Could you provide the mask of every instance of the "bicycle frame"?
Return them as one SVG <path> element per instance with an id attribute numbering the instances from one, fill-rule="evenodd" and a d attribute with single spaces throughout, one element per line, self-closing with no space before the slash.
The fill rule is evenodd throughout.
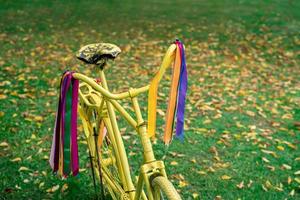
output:
<path id="1" fill-rule="evenodd" d="M 143 186 L 145 185 L 149 200 L 154 200 L 153 193 L 149 179 L 153 175 L 159 174 L 166 177 L 166 174 L 163 161 L 157 161 L 154 155 L 150 139 L 147 135 L 146 124 L 142 117 L 141 111 L 139 105 L 137 96 L 140 94 L 148 91 L 149 85 L 139 88 L 134 89 L 132 88 L 126 92 L 118 94 L 113 94 L 109 92 L 104 72 L 101 68 L 99 71 L 101 80 L 101 86 L 92 79 L 79 73 L 74 73 L 73 77 L 86 83 L 103 96 L 103 100 L 106 105 L 108 113 L 108 117 L 103 119 L 107 127 L 111 142 L 114 147 L 120 175 L 124 190 L 129 196 L 130 200 L 137 200 L 141 197 L 146 200 L 147 198 L 143 190 Z M 115 110 L 117 110 L 137 132 L 140 137 L 143 150 L 144 163 L 141 167 L 136 187 L 134 186 L 129 169 L 129 165 L 125 149 L 116 118 Z M 130 115 L 116 100 L 130 98 L 131 100 L 136 117 L 136 120 L 130 116 Z"/>

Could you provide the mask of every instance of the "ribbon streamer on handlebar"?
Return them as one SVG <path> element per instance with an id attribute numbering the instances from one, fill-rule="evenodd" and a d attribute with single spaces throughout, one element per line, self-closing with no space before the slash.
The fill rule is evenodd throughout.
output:
<path id="1" fill-rule="evenodd" d="M 50 159 L 50 165 L 54 172 L 58 172 L 59 175 L 66 177 L 72 172 L 73 177 L 77 175 L 79 170 L 78 152 L 77 135 L 77 117 L 78 97 L 78 93 L 79 81 L 72 77 L 72 72 L 66 71 L 63 75 L 61 80 L 59 101 L 56 118 L 53 139 L 51 150 Z"/>
<path id="2" fill-rule="evenodd" d="M 181 139 L 183 139 L 184 131 L 184 113 L 185 103 L 187 88 L 187 72 L 185 60 L 185 56 L 183 44 L 178 40 L 175 41 L 176 49 L 171 52 L 168 51 L 163 61 L 162 65 L 160 69 L 151 82 L 150 85 L 148 97 L 148 134 L 151 138 L 155 136 L 156 122 L 156 116 L 157 96 L 158 84 L 166 70 L 171 64 L 175 59 L 174 64 L 170 92 L 168 106 L 166 114 L 166 122 L 164 136 L 164 141 L 167 145 L 171 142 L 172 138 L 175 121 L 175 117 L 177 117 L 176 132 L 176 136 Z"/>

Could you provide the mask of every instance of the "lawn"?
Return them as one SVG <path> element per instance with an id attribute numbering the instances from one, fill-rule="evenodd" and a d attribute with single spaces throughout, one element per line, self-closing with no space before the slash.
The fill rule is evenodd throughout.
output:
<path id="1" fill-rule="evenodd" d="M 64 70 L 71 69 L 93 76 L 91 69 L 75 59 L 75 53 L 83 45 L 96 42 L 110 42 L 119 45 L 123 52 L 107 70 L 107 77 L 111 89 L 115 92 L 124 91 L 130 87 L 147 85 L 155 73 L 169 44 L 178 37 L 184 42 L 186 49 L 189 84 L 186 109 L 185 139 L 183 143 L 175 139 L 167 151 L 161 140 L 164 124 L 163 122 L 167 101 L 170 72 L 160 86 L 158 130 L 158 140 L 154 147 L 158 159 L 166 155 L 165 161 L 169 177 L 184 199 L 300 199 L 300 131 L 295 122 L 300 122 L 300 1 L 260 0 L 188 1 L 88 1 L 10 1 L 0 0 L 0 181 L 0 199 L 94 199 L 95 195 L 83 134 L 79 137 L 81 171 L 78 177 L 73 177 L 63 180 L 52 174 L 48 161 L 52 138 L 59 88 L 60 76 Z M 142 162 L 138 137 L 132 134 L 132 130 L 124 128 L 126 124 L 121 120 L 121 126 L 133 174 L 138 171 L 137 165 Z M 140 97 L 143 107 L 147 106 L 147 96 Z"/>

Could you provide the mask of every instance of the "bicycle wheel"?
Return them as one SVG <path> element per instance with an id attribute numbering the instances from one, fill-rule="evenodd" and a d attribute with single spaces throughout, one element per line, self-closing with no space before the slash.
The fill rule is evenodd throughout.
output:
<path id="1" fill-rule="evenodd" d="M 173 185 L 167 178 L 162 176 L 158 176 L 153 179 L 151 184 L 154 190 L 154 199 L 157 200 L 181 200 L 181 198 L 177 191 L 176 190 Z"/>

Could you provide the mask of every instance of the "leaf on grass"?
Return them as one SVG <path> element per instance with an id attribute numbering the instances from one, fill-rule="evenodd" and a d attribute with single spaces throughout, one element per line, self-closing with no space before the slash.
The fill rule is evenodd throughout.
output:
<path id="1" fill-rule="evenodd" d="M 23 181 L 24 183 L 28 183 L 31 182 L 27 179 L 24 179 Z"/>
<path id="2" fill-rule="evenodd" d="M 21 161 L 21 158 L 20 157 L 16 157 L 16 158 L 9 160 L 12 162 L 17 162 Z"/>
<path id="3" fill-rule="evenodd" d="M 265 166 L 269 169 L 271 170 L 269 171 L 275 171 L 275 167 L 270 165 Z"/>
<path id="4" fill-rule="evenodd" d="M 47 193 L 52 193 L 58 190 L 60 186 L 58 185 L 56 185 L 46 190 Z"/>
<path id="5" fill-rule="evenodd" d="M 206 171 L 200 170 L 196 172 L 201 175 L 206 175 L 208 173 L 204 172 Z"/>
<path id="6" fill-rule="evenodd" d="M 285 119 L 292 119 L 293 117 L 293 115 L 291 114 L 285 114 L 280 118 Z"/>
<path id="7" fill-rule="evenodd" d="M 252 111 L 247 110 L 246 113 L 248 116 L 254 117 L 255 115 L 256 114 Z"/>
<path id="8" fill-rule="evenodd" d="M 283 151 L 285 150 L 283 146 L 278 145 L 277 148 L 278 150 Z"/>
<path id="9" fill-rule="evenodd" d="M 262 156 L 262 160 L 267 163 L 271 163 L 270 162 L 267 158 L 263 157 Z"/>
<path id="10" fill-rule="evenodd" d="M 240 182 L 240 183 L 235 186 L 240 189 L 244 188 L 244 181 Z"/>
<path id="11" fill-rule="evenodd" d="M 290 196 L 294 196 L 295 194 L 295 190 L 293 189 L 289 194 Z"/>
<path id="12" fill-rule="evenodd" d="M 165 112 L 163 110 L 159 109 L 157 109 L 157 113 L 161 116 L 165 116 Z"/>
<path id="13" fill-rule="evenodd" d="M 179 183 L 179 187 L 181 188 L 185 187 L 189 185 L 187 181 L 183 180 L 180 180 Z"/>
<path id="14" fill-rule="evenodd" d="M 300 183 L 300 178 L 296 178 L 294 179 L 299 185 Z"/>
<path id="15" fill-rule="evenodd" d="M 39 184 L 39 188 L 43 188 L 44 184 L 46 183 L 42 182 Z"/>
<path id="16" fill-rule="evenodd" d="M 282 165 L 282 169 L 291 170 L 292 168 L 290 165 L 284 164 Z"/>
<path id="17" fill-rule="evenodd" d="M 61 191 L 61 192 L 65 192 L 68 188 L 68 184 L 66 183 L 62 186 Z"/>
<path id="18" fill-rule="evenodd" d="M 171 161 L 170 165 L 174 166 L 179 164 L 175 161 Z"/>
<path id="19" fill-rule="evenodd" d="M 1 142 L 0 145 L 0 147 L 8 147 L 10 145 L 6 142 Z"/>
<path id="20" fill-rule="evenodd" d="M 30 169 L 26 167 L 22 166 L 19 168 L 19 171 L 29 171 Z"/>
<path id="21" fill-rule="evenodd" d="M 192 195 L 194 199 L 198 198 L 199 196 L 199 194 L 197 193 L 193 193 Z"/>
<path id="22" fill-rule="evenodd" d="M 0 94 L 0 99 L 6 99 L 7 97 L 8 96 L 4 94 Z"/>
<path id="23" fill-rule="evenodd" d="M 266 150 L 262 149 L 261 151 L 264 153 L 272 155 L 273 157 L 278 158 L 278 155 L 273 151 Z"/>
<path id="24" fill-rule="evenodd" d="M 232 178 L 230 176 L 226 175 L 222 175 L 221 178 L 223 180 L 230 180 Z"/>

